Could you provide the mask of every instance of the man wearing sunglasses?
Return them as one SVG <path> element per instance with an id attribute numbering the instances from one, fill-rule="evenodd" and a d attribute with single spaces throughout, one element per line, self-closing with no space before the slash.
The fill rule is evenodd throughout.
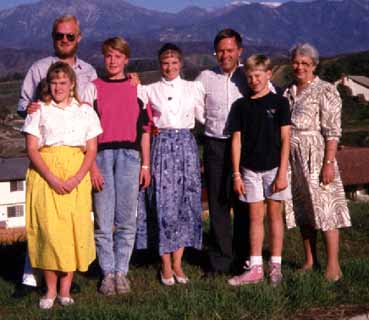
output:
<path id="1" fill-rule="evenodd" d="M 62 61 L 68 63 L 74 70 L 77 77 L 78 93 L 81 100 L 89 102 L 88 95 L 84 93 L 87 86 L 91 81 L 96 79 L 97 75 L 95 69 L 89 64 L 79 59 L 76 55 L 81 36 L 79 22 L 76 17 L 68 15 L 59 17 L 55 20 L 53 25 L 52 34 L 55 55 L 44 58 L 37 61 L 31 66 L 26 75 L 23 82 L 20 94 L 20 98 L 18 104 L 18 114 L 25 118 L 28 112 L 36 111 L 39 107 L 37 100 L 37 93 L 39 84 L 45 77 L 50 66 L 57 61 Z M 38 285 L 32 268 L 27 253 L 22 282 L 22 286 L 18 287 L 13 296 L 15 298 L 20 298 L 28 294 Z M 75 291 L 79 291 L 79 287 L 74 285 Z"/>
<path id="2" fill-rule="evenodd" d="M 44 58 L 37 61 L 31 66 L 26 75 L 23 82 L 20 94 L 20 98 L 18 104 L 18 112 L 22 117 L 26 117 L 28 107 L 29 108 L 37 109 L 38 105 L 36 101 L 37 95 L 37 88 L 40 82 L 46 77 L 47 71 L 50 65 L 58 61 L 62 61 L 71 65 L 75 72 L 77 77 L 78 92 L 81 99 L 85 101 L 84 92 L 88 83 L 97 78 L 96 70 L 89 64 L 83 61 L 76 56 L 78 48 L 78 45 L 81 39 L 81 35 L 79 22 L 76 17 L 67 15 L 57 18 L 54 22 L 52 32 L 53 43 L 55 55 Z"/>

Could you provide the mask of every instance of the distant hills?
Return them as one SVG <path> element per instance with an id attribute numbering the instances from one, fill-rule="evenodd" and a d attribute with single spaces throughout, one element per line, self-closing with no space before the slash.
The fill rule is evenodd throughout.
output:
<path id="1" fill-rule="evenodd" d="M 297 42 L 308 41 L 316 45 L 323 55 L 332 55 L 340 53 L 369 50 L 369 0 L 319 0 L 311 2 L 288 2 L 279 6 L 274 6 L 239 1 L 234 5 L 211 11 L 196 7 L 189 7 L 178 13 L 166 13 L 135 6 L 123 0 L 42 0 L 36 3 L 19 6 L 15 8 L 0 11 L 0 76 L 6 72 L 23 72 L 29 65 L 27 58 L 33 61 L 36 53 L 51 52 L 50 30 L 54 18 L 63 14 L 75 14 L 80 20 L 84 37 L 81 53 L 88 59 L 95 61 L 99 55 L 99 43 L 105 38 L 116 35 L 128 37 L 133 44 L 135 57 L 153 57 L 160 43 L 166 41 L 173 41 L 181 44 L 187 52 L 211 54 L 214 35 L 222 28 L 231 27 L 239 31 L 243 35 L 248 52 L 268 48 L 268 52 L 287 53 L 289 48 Z M 4 59 L 4 55 L 11 55 L 12 59 Z M 10 52 L 7 48 L 14 48 Z"/>

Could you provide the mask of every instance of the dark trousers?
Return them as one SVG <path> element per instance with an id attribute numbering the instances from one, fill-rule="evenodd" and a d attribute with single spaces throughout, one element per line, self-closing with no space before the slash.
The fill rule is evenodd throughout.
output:
<path id="1" fill-rule="evenodd" d="M 220 139 L 205 137 L 204 156 L 205 176 L 208 195 L 210 226 L 209 261 L 212 271 L 226 273 L 230 272 L 233 261 L 237 264 L 244 261 L 249 254 L 249 221 L 248 208 L 246 204 L 239 201 L 233 191 L 232 178 L 231 151 L 231 139 Z M 232 220 L 230 214 L 230 207 L 233 207 L 234 215 L 234 226 L 232 234 Z M 233 247 L 235 250 L 235 258 L 233 254 Z"/>

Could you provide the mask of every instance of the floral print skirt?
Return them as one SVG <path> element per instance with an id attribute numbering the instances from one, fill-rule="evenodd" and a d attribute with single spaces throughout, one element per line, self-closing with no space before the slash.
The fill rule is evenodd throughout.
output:
<path id="1" fill-rule="evenodd" d="M 152 175 L 152 182 L 148 190 L 140 192 L 138 210 L 138 226 L 136 242 L 136 249 L 155 247 L 160 255 L 173 252 L 182 247 L 193 247 L 200 250 L 202 245 L 201 194 L 201 185 L 200 168 L 197 145 L 192 133 L 187 129 L 161 129 L 159 135 L 153 138 L 151 155 Z"/>

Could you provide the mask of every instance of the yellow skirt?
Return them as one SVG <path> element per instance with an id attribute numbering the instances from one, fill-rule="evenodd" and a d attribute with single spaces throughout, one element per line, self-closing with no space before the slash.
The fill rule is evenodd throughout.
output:
<path id="1" fill-rule="evenodd" d="M 57 194 L 31 165 L 27 173 L 26 186 L 26 224 L 29 254 L 32 267 L 42 269 L 69 272 L 77 270 L 82 271 L 87 271 L 89 265 L 96 257 L 94 238 L 93 223 L 91 219 L 91 182 L 88 174 L 71 193 L 63 195 Z M 63 180 L 73 176 L 79 170 L 84 158 L 84 153 L 78 148 L 65 146 L 43 147 L 40 152 L 42 158 L 52 173 Z"/>

